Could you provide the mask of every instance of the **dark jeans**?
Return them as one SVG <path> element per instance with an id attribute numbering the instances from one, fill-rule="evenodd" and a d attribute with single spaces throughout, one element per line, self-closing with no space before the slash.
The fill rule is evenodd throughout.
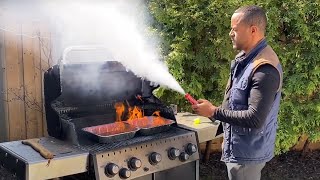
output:
<path id="1" fill-rule="evenodd" d="M 229 180 L 260 180 L 261 176 L 261 171 L 265 165 L 265 163 L 257 164 L 246 164 L 230 163 L 226 163 L 226 167 L 227 166 Z"/>

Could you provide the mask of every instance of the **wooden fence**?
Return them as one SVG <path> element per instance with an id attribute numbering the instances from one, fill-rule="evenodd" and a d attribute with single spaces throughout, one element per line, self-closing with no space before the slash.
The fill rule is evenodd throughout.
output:
<path id="1" fill-rule="evenodd" d="M 0 96 L 2 100 L 0 103 L 0 141 L 7 141 L 38 137 L 46 135 L 46 124 L 43 104 L 44 100 L 43 93 L 43 72 L 47 70 L 53 62 L 51 52 L 51 36 L 48 28 L 40 22 L 35 21 L 26 23 L 17 21 L 12 18 L 5 18 L 2 16 L 0 20 L 0 55 L 1 69 L 0 74 L 1 92 Z"/>

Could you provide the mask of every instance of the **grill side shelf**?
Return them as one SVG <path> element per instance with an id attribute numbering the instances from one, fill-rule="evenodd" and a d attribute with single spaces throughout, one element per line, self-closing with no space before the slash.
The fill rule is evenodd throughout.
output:
<path id="1" fill-rule="evenodd" d="M 89 164 L 89 153 L 67 143 L 56 139 L 51 137 L 42 137 L 39 142 L 42 146 L 51 151 L 56 155 L 48 164 L 48 159 L 43 158 L 40 154 L 31 147 L 23 144 L 19 141 L 15 141 L 0 143 L 0 161 L 3 166 L 16 175 L 20 179 L 32 180 L 49 179 L 71 175 L 86 172 Z"/>

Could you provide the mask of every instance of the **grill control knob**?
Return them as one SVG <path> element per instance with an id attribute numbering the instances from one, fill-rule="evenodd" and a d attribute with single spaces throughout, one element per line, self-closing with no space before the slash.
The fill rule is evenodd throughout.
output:
<path id="1" fill-rule="evenodd" d="M 108 176 L 112 176 L 116 175 L 119 171 L 119 166 L 117 166 L 117 165 L 113 163 L 110 163 L 106 165 L 105 170 L 105 174 Z"/>
<path id="2" fill-rule="evenodd" d="M 149 156 L 149 158 L 150 164 L 155 165 L 159 163 L 162 159 L 162 158 L 161 154 L 154 152 Z"/>
<path id="3" fill-rule="evenodd" d="M 180 154 L 180 150 L 176 148 L 170 148 L 168 152 L 168 155 L 169 159 L 173 160 L 177 158 L 177 156 L 178 158 Z"/>
<path id="4" fill-rule="evenodd" d="M 119 176 L 123 179 L 125 179 L 130 178 L 131 174 L 131 171 L 130 170 L 126 168 L 122 168 L 119 173 Z"/>
<path id="5" fill-rule="evenodd" d="M 197 146 L 191 143 L 189 143 L 188 145 L 187 143 L 186 149 L 186 153 L 187 151 L 188 155 L 191 155 L 195 153 L 196 151 L 197 153 Z"/>
<path id="6" fill-rule="evenodd" d="M 179 157 L 180 161 L 182 161 L 183 162 L 188 160 L 190 156 L 188 154 L 184 152 L 182 152 Z"/>
<path id="7" fill-rule="evenodd" d="M 135 171 L 136 170 L 142 166 L 142 163 L 140 159 L 134 157 L 129 160 L 129 164 L 128 165 L 130 169 Z"/>

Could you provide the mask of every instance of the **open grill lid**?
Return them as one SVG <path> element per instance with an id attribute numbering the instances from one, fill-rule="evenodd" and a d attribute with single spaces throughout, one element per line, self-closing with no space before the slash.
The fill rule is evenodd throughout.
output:
<path id="1" fill-rule="evenodd" d="M 150 96 L 153 89 L 148 85 L 149 83 L 144 81 L 135 75 L 130 71 L 127 71 L 119 62 L 109 61 L 110 62 L 85 64 L 67 64 L 63 65 L 63 68 L 60 73 L 61 83 L 61 97 L 64 101 L 64 106 L 74 106 L 103 104 L 106 102 L 122 101 L 134 98 L 137 94 L 144 96 Z"/>
<path id="2" fill-rule="evenodd" d="M 133 99 L 136 95 L 140 95 L 143 97 L 150 97 L 154 89 L 159 86 L 150 86 L 150 81 L 144 80 L 137 76 L 132 72 L 124 67 L 120 62 L 114 61 L 112 57 L 104 47 L 86 46 L 81 46 L 79 47 L 71 47 L 66 49 L 64 53 L 63 59 L 59 65 L 60 71 L 61 95 L 60 99 L 63 99 L 64 106 L 75 106 L 103 104 Z"/>

